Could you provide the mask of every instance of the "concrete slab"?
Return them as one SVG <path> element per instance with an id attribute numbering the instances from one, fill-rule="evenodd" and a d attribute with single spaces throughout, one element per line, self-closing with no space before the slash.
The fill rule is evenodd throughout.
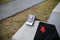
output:
<path id="1" fill-rule="evenodd" d="M 28 26 L 25 22 L 24 24 L 14 35 L 12 38 L 12 40 L 33 40 L 37 29 L 40 21 L 35 21 L 34 25 L 32 26 Z"/>
<path id="2" fill-rule="evenodd" d="M 28 8 L 33 6 L 34 5 L 35 5 L 45 0 L 15 0 L 13 1 L 3 5 L 0 5 L 0 20 L 1 20 L 14 14 L 16 14 L 16 13 Z"/>
<path id="3" fill-rule="evenodd" d="M 48 21 L 48 23 L 53 24 L 56 26 L 57 31 L 60 37 L 60 1 L 57 6 L 56 6 L 52 12 L 50 17 Z"/>

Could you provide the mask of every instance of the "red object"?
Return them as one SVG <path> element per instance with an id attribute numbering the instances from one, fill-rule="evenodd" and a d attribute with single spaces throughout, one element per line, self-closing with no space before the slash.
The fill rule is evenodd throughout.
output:
<path id="1" fill-rule="evenodd" d="M 40 30 L 43 34 L 46 30 L 45 29 L 45 26 L 41 26 Z"/>

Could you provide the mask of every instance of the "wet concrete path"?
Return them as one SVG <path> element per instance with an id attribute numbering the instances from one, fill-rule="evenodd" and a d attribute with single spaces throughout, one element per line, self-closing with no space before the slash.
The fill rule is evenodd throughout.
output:
<path id="1" fill-rule="evenodd" d="M 14 14 L 16 14 L 16 13 L 28 8 L 33 6 L 34 5 L 35 5 L 45 0 L 16 0 L 14 1 L 13 1 L 3 5 L 0 5 L 0 20 L 1 20 Z"/>

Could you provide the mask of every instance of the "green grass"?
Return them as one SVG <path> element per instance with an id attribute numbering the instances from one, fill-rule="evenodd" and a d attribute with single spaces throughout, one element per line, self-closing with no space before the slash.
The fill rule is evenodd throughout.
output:
<path id="1" fill-rule="evenodd" d="M 3 4 L 11 1 L 12 0 L 0 0 L 0 4 Z"/>
<path id="2" fill-rule="evenodd" d="M 1 20 L 0 27 L 1 27 L 0 34 L 0 40 L 10 40 L 11 38 L 15 33 L 23 24 L 25 22 L 28 15 L 31 14 L 35 15 L 37 19 L 39 19 L 41 21 L 47 22 L 48 19 L 52 11 L 55 7 L 59 1 L 60 0 L 48 0 L 43 2 L 39 4 L 37 4 L 37 5 L 30 8 L 22 12 L 20 12 L 16 15 L 6 19 L 2 21 Z"/>

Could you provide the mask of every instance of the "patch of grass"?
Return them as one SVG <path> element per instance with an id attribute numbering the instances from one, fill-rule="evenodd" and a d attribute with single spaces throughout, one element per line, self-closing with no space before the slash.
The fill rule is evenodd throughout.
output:
<path id="1" fill-rule="evenodd" d="M 0 4 L 3 4 L 11 1 L 13 0 L 0 0 Z"/>

